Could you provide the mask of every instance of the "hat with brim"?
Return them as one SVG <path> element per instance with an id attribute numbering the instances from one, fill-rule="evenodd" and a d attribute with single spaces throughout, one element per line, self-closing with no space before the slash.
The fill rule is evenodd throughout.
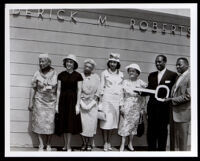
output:
<path id="1" fill-rule="evenodd" d="M 40 53 L 39 58 L 49 58 L 49 55 L 47 54 L 41 54 Z"/>
<path id="2" fill-rule="evenodd" d="M 140 74 L 141 72 L 141 70 L 138 64 L 131 64 L 125 67 L 125 68 L 127 71 L 128 73 L 128 69 L 132 68 L 138 70 Z"/>
<path id="3" fill-rule="evenodd" d="M 110 53 L 110 55 L 108 61 L 115 61 L 119 63 L 120 63 L 120 54 L 116 53 Z"/>
<path id="4" fill-rule="evenodd" d="M 63 62 L 64 61 L 67 59 L 73 60 L 74 62 L 74 68 L 77 69 L 78 67 L 78 63 L 75 55 L 71 54 L 67 55 L 67 56 L 63 58 Z"/>
<path id="5" fill-rule="evenodd" d="M 84 64 L 89 63 L 93 65 L 95 67 L 96 66 L 96 62 L 92 59 L 88 58 L 89 59 L 84 60 Z"/>

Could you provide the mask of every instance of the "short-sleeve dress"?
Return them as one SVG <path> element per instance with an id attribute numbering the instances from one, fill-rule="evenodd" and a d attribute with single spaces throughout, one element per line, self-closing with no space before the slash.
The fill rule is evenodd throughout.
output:
<path id="1" fill-rule="evenodd" d="M 81 118 L 80 114 L 76 115 L 76 111 L 75 108 L 77 101 L 78 82 L 83 80 L 81 74 L 76 71 L 71 72 L 73 73 L 69 73 L 66 71 L 62 71 L 58 76 L 58 80 L 61 81 L 61 90 L 59 100 L 59 108 L 58 106 L 60 121 L 59 128 L 59 132 L 62 133 L 67 133 L 78 134 L 82 132 Z"/>
<path id="2" fill-rule="evenodd" d="M 33 101 L 32 122 L 32 131 L 38 134 L 53 134 L 54 132 L 55 124 L 54 126 L 54 121 L 56 102 L 56 98 L 57 78 L 57 73 L 52 67 L 48 73 L 44 75 L 40 70 L 36 72 L 35 73 L 32 79 L 32 87 L 35 91 L 35 93 Z"/>
<path id="3" fill-rule="evenodd" d="M 118 134 L 121 136 L 129 136 L 130 134 L 135 135 L 137 134 L 137 128 L 139 123 L 140 111 L 145 109 L 146 103 L 146 98 L 141 96 L 133 91 L 135 87 L 141 88 L 145 88 L 147 85 L 145 82 L 140 79 L 135 80 L 137 81 L 125 80 L 123 82 L 123 87 L 124 99 L 123 104 L 124 104 L 121 109 L 124 113 L 124 117 L 120 116 L 120 121 L 119 125 Z"/>

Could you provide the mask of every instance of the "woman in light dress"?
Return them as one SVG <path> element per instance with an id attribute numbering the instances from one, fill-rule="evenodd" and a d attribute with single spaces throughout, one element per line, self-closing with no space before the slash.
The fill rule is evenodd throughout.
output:
<path id="1" fill-rule="evenodd" d="M 111 140 L 112 130 L 118 128 L 119 118 L 119 109 L 122 102 L 123 95 L 122 92 L 123 73 L 119 71 L 120 67 L 120 55 L 116 53 L 111 53 L 107 64 L 108 68 L 101 73 L 101 93 L 100 91 L 101 96 L 100 100 L 102 103 L 103 110 L 106 114 L 106 120 L 100 120 L 100 128 L 102 129 L 104 145 L 104 151 L 112 150 L 111 144 Z"/>
<path id="2" fill-rule="evenodd" d="M 94 135 L 96 134 L 97 124 L 97 110 L 98 112 L 97 103 L 99 95 L 100 80 L 99 76 L 95 73 L 93 72 L 95 68 L 96 64 L 94 60 L 90 59 L 86 59 L 84 62 L 84 72 L 82 73 L 81 74 L 83 78 L 83 83 L 81 95 L 80 109 L 81 115 L 82 127 L 83 131 L 81 134 L 83 142 L 83 144 L 81 150 L 84 151 L 91 151 L 92 149 L 92 141 L 94 141 Z"/>
<path id="3" fill-rule="evenodd" d="M 40 54 L 39 58 L 39 62 L 40 70 L 36 71 L 32 79 L 32 86 L 30 94 L 29 109 L 32 113 L 32 131 L 36 133 L 39 140 L 39 151 L 43 151 L 44 147 L 43 139 L 42 136 L 46 135 L 47 137 L 47 144 L 46 149 L 47 151 L 51 151 L 51 147 L 50 143 L 51 141 L 51 137 L 54 132 L 54 121 L 56 102 L 56 98 L 57 78 L 57 74 L 55 70 L 51 66 L 51 61 L 47 54 Z"/>
<path id="4" fill-rule="evenodd" d="M 119 126 L 118 133 L 122 138 L 121 142 L 120 151 L 124 151 L 125 141 L 127 136 L 129 136 L 128 150 L 133 151 L 134 149 L 132 144 L 133 140 L 133 136 L 137 134 L 137 129 L 139 122 L 140 114 L 143 114 L 145 106 L 146 106 L 146 98 L 141 96 L 140 96 L 138 92 L 134 92 L 134 88 L 138 87 L 139 88 L 144 88 L 148 85 L 145 82 L 140 79 L 138 79 L 139 74 L 140 76 L 141 71 L 140 67 L 136 64 L 132 64 L 126 67 L 129 77 L 129 79 L 123 81 L 123 91 L 124 95 L 123 102 L 124 102 L 122 107 L 121 105 L 120 114 L 120 121 Z"/>

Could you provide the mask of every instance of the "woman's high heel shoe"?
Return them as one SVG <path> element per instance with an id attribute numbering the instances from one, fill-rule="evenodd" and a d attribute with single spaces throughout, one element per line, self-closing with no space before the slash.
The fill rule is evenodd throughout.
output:
<path id="1" fill-rule="evenodd" d="M 85 151 L 86 149 L 86 145 L 84 143 L 81 148 L 81 151 Z"/>
<path id="2" fill-rule="evenodd" d="M 52 150 L 50 145 L 47 145 L 47 146 L 46 150 L 49 151 L 51 151 Z"/>
<path id="3" fill-rule="evenodd" d="M 107 144 L 108 150 L 112 151 L 112 148 L 110 143 Z"/>
<path id="4" fill-rule="evenodd" d="M 120 151 L 124 151 L 124 146 L 120 146 Z"/>
<path id="5" fill-rule="evenodd" d="M 108 151 L 108 146 L 106 142 L 104 145 L 104 151 Z"/>
<path id="6" fill-rule="evenodd" d="M 92 151 L 92 146 L 90 145 L 87 146 L 87 151 Z"/>
<path id="7" fill-rule="evenodd" d="M 38 150 L 39 151 L 44 151 L 44 145 L 39 145 Z"/>
<path id="8" fill-rule="evenodd" d="M 66 150 L 69 152 L 71 152 L 73 150 L 70 148 Z"/>
<path id="9" fill-rule="evenodd" d="M 128 143 L 128 147 L 127 145 L 129 151 L 134 151 L 134 149 L 132 145 L 131 147 Z"/>
<path id="10" fill-rule="evenodd" d="M 67 151 L 67 147 L 63 147 L 62 150 L 63 151 Z"/>

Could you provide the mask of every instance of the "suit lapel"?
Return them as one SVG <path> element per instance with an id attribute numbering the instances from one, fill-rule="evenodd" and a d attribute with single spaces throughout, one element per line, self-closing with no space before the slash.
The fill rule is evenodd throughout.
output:
<path id="1" fill-rule="evenodd" d="M 174 89 L 173 88 L 173 94 L 177 91 L 180 86 L 185 82 L 186 78 L 190 75 L 189 72 L 187 74 L 183 76 L 183 77 L 179 83 L 176 89 Z M 179 77 L 178 77 L 174 86 L 174 88 L 176 87 L 175 86 Z M 175 90 L 175 91 L 174 92 L 174 90 Z"/>
<path id="2" fill-rule="evenodd" d="M 172 85 L 171 93 L 171 97 L 173 97 L 173 95 L 175 91 L 174 92 L 176 85 L 176 83 L 179 77 L 178 75 L 176 79 L 176 80 L 173 86 Z"/>
<path id="3" fill-rule="evenodd" d="M 189 76 L 189 71 L 187 74 L 183 76 L 183 77 L 179 83 L 177 89 L 176 87 L 176 91 L 185 81 L 188 76 Z"/>

